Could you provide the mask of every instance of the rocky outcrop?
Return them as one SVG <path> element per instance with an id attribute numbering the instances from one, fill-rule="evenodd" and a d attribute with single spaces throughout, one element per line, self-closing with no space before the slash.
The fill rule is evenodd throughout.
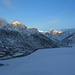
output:
<path id="1" fill-rule="evenodd" d="M 7 29 L 11 30 L 12 26 L 4 19 L 0 18 L 0 29 Z"/>

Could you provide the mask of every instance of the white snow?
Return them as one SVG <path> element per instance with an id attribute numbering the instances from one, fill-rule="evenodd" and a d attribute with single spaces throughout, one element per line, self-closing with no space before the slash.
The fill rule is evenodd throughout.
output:
<path id="1" fill-rule="evenodd" d="M 68 48 L 55 48 L 49 49 L 51 48 L 47 49 L 40 49 L 30 55 L 26 56 L 27 57 L 22 57 L 13 59 L 5 60 L 0 61 L 0 63 L 5 64 L 7 65 L 3 66 L 0 66 L 0 75 L 75 75 L 75 47 L 70 48 L 72 47 Z"/>

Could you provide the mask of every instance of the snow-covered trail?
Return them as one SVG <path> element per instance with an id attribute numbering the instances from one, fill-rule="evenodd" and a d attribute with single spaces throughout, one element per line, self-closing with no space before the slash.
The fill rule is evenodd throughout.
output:
<path id="1" fill-rule="evenodd" d="M 8 65 L 0 67 L 0 75 L 75 75 L 75 47 L 71 48 L 62 48 L 46 49 L 40 49 L 37 51 L 33 53 L 32 54 L 25 57 L 23 57 L 12 59 L 0 61 L 0 63 L 7 64 L 8 64 Z"/>

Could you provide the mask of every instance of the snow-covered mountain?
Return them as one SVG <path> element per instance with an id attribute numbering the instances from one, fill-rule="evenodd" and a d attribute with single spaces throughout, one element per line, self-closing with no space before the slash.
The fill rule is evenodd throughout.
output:
<path id="1" fill-rule="evenodd" d="M 67 46 L 71 45 L 69 46 L 75 45 L 75 32 L 73 33 L 72 33 L 65 38 L 61 41 L 62 45 Z"/>
<path id="2" fill-rule="evenodd" d="M 30 53 L 31 53 L 37 49 L 42 48 L 49 48 L 58 47 L 58 46 L 55 41 L 52 40 L 41 33 L 35 28 L 28 28 L 23 24 L 19 22 L 16 21 L 10 24 L 4 19 L 0 19 L 1 20 L 0 23 L 0 55 L 1 59 L 4 59 L 6 55 L 8 59 L 9 58 L 16 57 L 14 55 L 17 53 L 21 53 L 22 55 L 26 55 Z M 11 57 L 8 57 L 9 56 Z"/>
<path id="3" fill-rule="evenodd" d="M 63 31 L 55 30 L 51 29 L 51 30 L 50 32 L 46 31 L 39 31 L 38 29 L 34 28 L 26 28 L 28 27 L 24 25 L 24 24 L 17 21 L 15 21 L 10 24 L 4 19 L 0 18 L 0 55 L 1 59 L 5 59 L 5 55 L 6 56 L 7 56 L 6 58 L 11 58 L 17 56 L 14 54 L 19 53 L 20 56 L 29 54 L 33 52 L 37 49 L 46 48 L 53 48 L 61 46 L 66 46 L 70 44 L 75 44 L 75 29 L 61 30 Z"/>
<path id="4" fill-rule="evenodd" d="M 24 33 L 27 28 L 25 25 L 17 21 L 15 21 L 10 24 L 12 26 L 12 30 L 19 31 L 17 32 Z"/>
<path id="5" fill-rule="evenodd" d="M 74 44 L 75 43 L 75 35 L 73 35 L 75 33 L 75 29 L 65 29 L 65 30 L 59 31 L 59 30 L 54 30 L 52 29 L 50 32 L 45 32 L 43 31 L 41 33 L 42 33 L 49 38 L 57 42 L 59 42 L 58 44 L 62 45 L 62 43 L 66 43 L 65 45 L 68 45 L 67 42 L 68 41 L 68 43 L 72 44 L 73 43 Z M 70 41 L 68 41 L 70 39 Z M 72 36 L 71 36 L 72 35 Z"/>

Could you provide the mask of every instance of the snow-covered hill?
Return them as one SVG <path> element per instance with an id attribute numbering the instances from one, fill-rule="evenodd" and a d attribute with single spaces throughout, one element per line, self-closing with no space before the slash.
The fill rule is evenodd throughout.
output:
<path id="1" fill-rule="evenodd" d="M 30 55 L 26 57 L 19 58 L 13 59 L 8 60 L 0 61 L 0 64 L 4 64 L 5 65 L 1 65 L 0 68 L 0 74 L 3 75 L 75 75 L 75 47 L 70 47 L 72 48 L 58 48 L 50 49 L 52 48 L 48 49 L 40 49 Z"/>

